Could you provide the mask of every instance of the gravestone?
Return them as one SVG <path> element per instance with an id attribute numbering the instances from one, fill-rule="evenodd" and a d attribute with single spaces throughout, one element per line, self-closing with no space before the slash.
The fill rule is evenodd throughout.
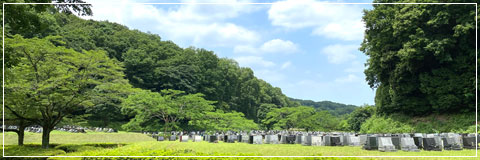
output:
<path id="1" fill-rule="evenodd" d="M 268 144 L 277 144 L 279 143 L 278 138 L 278 136 L 276 135 L 266 135 L 265 139 L 265 143 Z"/>
<path id="2" fill-rule="evenodd" d="M 443 149 L 443 143 L 441 137 L 440 137 L 436 135 L 436 136 L 433 137 L 435 141 L 435 144 L 439 146 L 440 149 Z"/>
<path id="3" fill-rule="evenodd" d="M 237 136 L 235 135 L 227 135 L 226 137 L 225 135 L 224 142 L 230 143 L 234 143 L 235 141 L 236 139 L 237 141 Z"/>
<path id="4" fill-rule="evenodd" d="M 249 142 L 247 143 L 252 144 L 262 144 L 262 136 L 260 135 L 250 135 L 249 138 Z"/>
<path id="5" fill-rule="evenodd" d="M 169 139 L 169 141 L 176 141 L 176 135 L 171 135 Z"/>
<path id="6" fill-rule="evenodd" d="M 393 145 L 391 137 L 379 137 L 378 140 L 378 150 L 384 152 L 393 152 L 398 151 L 394 148 L 396 147 Z"/>
<path id="7" fill-rule="evenodd" d="M 201 142 L 202 140 L 202 136 L 198 135 L 193 135 L 192 137 L 192 141 L 195 142 Z"/>
<path id="8" fill-rule="evenodd" d="M 479 144 L 474 142 L 476 142 L 475 137 L 463 137 L 463 148 L 468 149 L 476 149 L 476 145 L 474 144 Z"/>
<path id="9" fill-rule="evenodd" d="M 332 146 L 331 140 L 330 136 L 324 136 L 323 138 L 323 142 L 325 146 Z"/>
<path id="10" fill-rule="evenodd" d="M 445 137 L 447 138 L 442 138 L 443 144 L 445 150 L 462 150 L 461 146 L 454 141 L 456 140 L 452 137 Z"/>
<path id="11" fill-rule="evenodd" d="M 280 137 L 280 143 L 283 144 L 288 144 L 287 141 L 287 135 L 279 135 Z"/>
<path id="12" fill-rule="evenodd" d="M 242 142 L 247 143 L 248 143 L 249 139 L 249 136 L 247 135 L 242 135 Z"/>
<path id="13" fill-rule="evenodd" d="M 295 143 L 298 144 L 302 144 L 305 138 L 306 137 L 302 134 L 298 134 L 296 137 Z"/>
<path id="14" fill-rule="evenodd" d="M 290 135 L 286 136 L 286 144 L 295 144 L 296 136 L 294 135 Z"/>
<path id="15" fill-rule="evenodd" d="M 360 142 L 360 146 L 364 146 L 366 143 L 367 139 L 367 135 L 360 135 L 358 136 L 360 141 L 358 142 Z"/>
<path id="16" fill-rule="evenodd" d="M 423 149 L 423 140 L 422 139 L 424 138 L 415 136 L 414 138 L 413 136 L 414 142 L 414 143 L 419 149 Z"/>
<path id="17" fill-rule="evenodd" d="M 364 146 L 363 145 L 363 149 L 368 150 L 378 150 L 378 148 L 377 137 L 375 136 L 368 136 L 366 140 L 366 142 Z"/>
<path id="18" fill-rule="evenodd" d="M 209 138 L 208 137 L 210 143 L 218 143 L 218 137 L 215 135 L 210 135 Z"/>
<path id="19" fill-rule="evenodd" d="M 423 142 L 423 149 L 427 151 L 441 151 L 442 149 L 440 145 L 436 142 L 435 138 L 422 138 Z"/>
<path id="20" fill-rule="evenodd" d="M 305 136 L 305 139 L 303 141 L 302 145 L 308 146 L 312 146 L 312 135 L 309 135 Z M 298 140 L 298 136 L 297 134 L 297 138 Z"/>
<path id="21" fill-rule="evenodd" d="M 400 144 L 401 150 L 405 151 L 418 152 L 420 151 L 417 146 L 416 146 L 413 138 L 407 137 L 405 137 L 400 139 Z"/>
<path id="22" fill-rule="evenodd" d="M 182 142 L 188 142 L 189 136 L 185 135 L 181 135 L 183 136 L 179 136 L 179 141 Z"/>
<path id="23" fill-rule="evenodd" d="M 394 145 L 396 150 L 401 150 L 400 143 L 400 137 L 391 137 L 392 144 Z"/>
<path id="24" fill-rule="evenodd" d="M 162 136 L 157 136 L 156 140 L 157 138 L 157 141 L 164 141 L 164 137 Z"/>
<path id="25" fill-rule="evenodd" d="M 360 146 L 360 137 L 353 136 L 349 136 L 350 141 L 349 146 Z"/>
<path id="26" fill-rule="evenodd" d="M 330 137 L 331 141 L 330 139 L 331 145 L 332 146 L 343 146 L 342 142 L 341 141 L 341 137 L 339 136 L 332 136 Z"/>
<path id="27" fill-rule="evenodd" d="M 319 136 L 312 135 L 308 135 L 307 137 L 306 135 L 304 141 L 302 145 L 311 146 L 321 146 L 322 144 L 322 138 Z"/>

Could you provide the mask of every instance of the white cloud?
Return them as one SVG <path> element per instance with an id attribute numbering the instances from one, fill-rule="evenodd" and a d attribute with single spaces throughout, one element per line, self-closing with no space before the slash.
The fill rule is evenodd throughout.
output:
<path id="1" fill-rule="evenodd" d="M 234 47 L 234 53 L 249 54 L 254 54 L 275 53 L 280 53 L 287 54 L 299 52 L 298 45 L 292 42 L 293 41 L 278 39 L 273 39 L 264 43 L 260 46 L 259 47 L 255 47 L 251 45 L 239 45 Z"/>
<path id="2" fill-rule="evenodd" d="M 364 25 L 361 20 L 362 12 L 362 8 L 356 5 L 354 5 L 324 4 L 328 2 L 321 2 L 313 0 L 287 0 L 283 1 L 280 1 L 273 4 L 268 12 L 269 19 L 271 20 L 272 25 L 284 27 L 288 29 L 296 29 L 308 27 L 314 28 L 312 34 L 343 40 L 361 40 L 363 37 L 364 29 Z"/>
<path id="3" fill-rule="evenodd" d="M 165 5 L 152 5 L 134 4 L 130 1 L 122 1 L 109 4 L 101 1 L 91 1 L 93 5 L 92 9 L 95 16 L 83 18 L 92 18 L 96 20 L 107 20 L 125 25 L 131 28 L 154 33 L 161 35 L 163 39 L 172 40 L 178 44 L 189 45 L 182 47 L 187 47 L 191 45 L 200 46 L 235 46 L 241 44 L 253 44 L 259 41 L 260 37 L 258 33 L 236 24 L 227 22 L 228 19 L 237 17 L 242 14 L 255 11 L 257 7 L 250 5 L 237 5 L 233 4 L 217 5 L 181 5 L 164 9 Z M 221 2 L 230 3 L 241 2 L 236 0 L 230 0 Z M 196 1 L 187 1 L 191 3 Z M 203 2 L 210 2 L 208 1 L 200 1 Z"/>
<path id="4" fill-rule="evenodd" d="M 348 76 L 335 79 L 335 82 L 340 83 L 348 83 L 355 82 L 360 80 L 360 78 L 353 74 L 349 74 Z"/>
<path id="5" fill-rule="evenodd" d="M 287 53 L 292 53 L 297 52 L 298 48 L 297 49 L 297 45 L 290 41 L 286 41 L 279 39 L 274 39 L 264 43 L 260 48 L 263 52 L 274 53 L 278 52 Z"/>
<path id="6" fill-rule="evenodd" d="M 289 68 L 292 64 L 290 61 L 288 61 L 282 64 L 281 69 L 285 69 Z"/>
<path id="7" fill-rule="evenodd" d="M 330 63 L 339 64 L 355 59 L 356 57 L 354 53 L 359 51 L 358 50 L 359 46 L 357 45 L 345 45 L 338 44 L 334 45 L 330 45 L 322 49 L 321 53 L 326 55 Z"/>
<path id="8" fill-rule="evenodd" d="M 270 61 L 265 60 L 261 57 L 255 56 L 246 56 L 242 57 L 238 57 L 234 58 L 239 64 L 240 66 L 253 68 L 256 67 L 271 67 L 275 66 L 275 63 Z"/>

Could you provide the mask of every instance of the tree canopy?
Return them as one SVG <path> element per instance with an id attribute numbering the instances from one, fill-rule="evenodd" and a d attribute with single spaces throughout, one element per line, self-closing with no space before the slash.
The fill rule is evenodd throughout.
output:
<path id="1" fill-rule="evenodd" d="M 373 9 L 364 11 L 363 20 L 366 24 L 365 36 L 361 49 L 369 58 L 366 63 L 367 67 L 365 71 L 366 79 L 371 87 L 376 89 L 375 103 L 380 113 L 402 113 L 410 115 L 421 115 L 435 113 L 468 112 L 475 110 L 475 5 L 432 5 L 428 4 L 412 5 L 407 4 L 391 5 L 381 5 L 375 4 Z M 378 0 L 374 2 L 392 2 L 388 0 Z M 411 2 L 406 0 L 397 2 Z"/>

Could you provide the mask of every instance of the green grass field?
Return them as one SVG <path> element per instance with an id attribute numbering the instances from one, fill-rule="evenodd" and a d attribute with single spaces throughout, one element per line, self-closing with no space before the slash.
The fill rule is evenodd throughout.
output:
<path id="1" fill-rule="evenodd" d="M 370 151 L 362 150 L 361 147 L 348 147 L 310 146 L 279 144 L 267 144 L 257 145 L 242 143 L 225 143 L 191 142 L 183 143 L 176 141 L 169 141 L 157 142 L 152 138 L 142 134 L 136 133 L 87 133 L 85 134 L 54 131 L 51 135 L 52 148 L 46 150 L 40 148 L 41 138 L 41 134 L 35 133 L 27 133 L 25 137 L 25 146 L 20 147 L 16 145 L 17 137 L 15 133 L 6 133 L 5 138 L 5 155 L 56 156 L 475 156 L 475 150 L 449 151 L 433 152 L 435 151 L 405 152 L 401 151 L 395 152 L 388 152 Z M 440 159 L 438 157 L 428 158 L 424 158 L 402 157 L 403 158 L 393 158 L 396 159 Z M 376 158 L 363 158 L 365 159 L 394 159 L 389 157 L 378 157 Z M 444 159 L 476 159 L 474 158 L 441 158 Z M 358 159 L 356 158 L 347 158 L 350 159 Z"/>

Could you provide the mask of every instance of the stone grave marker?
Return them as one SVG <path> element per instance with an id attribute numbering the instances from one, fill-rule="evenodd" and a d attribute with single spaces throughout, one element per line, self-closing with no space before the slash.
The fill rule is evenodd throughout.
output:
<path id="1" fill-rule="evenodd" d="M 396 147 L 393 145 L 391 137 L 378 137 L 378 150 L 384 152 L 393 152 L 398 151 L 394 148 Z"/>
<path id="2" fill-rule="evenodd" d="M 278 136 L 276 135 L 266 135 L 265 139 L 265 143 L 268 144 L 277 144 L 279 143 L 278 138 Z"/>
<path id="3" fill-rule="evenodd" d="M 330 141 L 332 146 L 343 146 L 341 139 L 343 139 L 339 136 L 331 136 L 330 139 L 331 139 Z"/>
<path id="4" fill-rule="evenodd" d="M 192 135 L 192 141 L 195 142 L 201 142 L 202 140 L 202 136 L 198 135 Z"/>
<path id="5" fill-rule="evenodd" d="M 366 140 L 366 142 L 364 146 L 363 145 L 363 149 L 368 150 L 378 150 L 378 148 L 377 137 L 375 136 L 368 136 Z"/>
<path id="6" fill-rule="evenodd" d="M 420 149 L 423 149 L 423 138 L 421 137 L 415 136 L 413 137 L 415 145 Z"/>
<path id="7" fill-rule="evenodd" d="M 461 145 L 455 142 L 455 138 L 451 137 L 444 137 L 446 138 L 442 138 L 443 144 L 445 150 L 462 150 L 461 146 L 459 146 Z"/>
<path id="8" fill-rule="evenodd" d="M 176 141 L 176 135 L 172 135 L 169 137 L 169 141 Z"/>
<path id="9" fill-rule="evenodd" d="M 290 135 L 286 136 L 286 144 L 295 144 L 296 136 L 294 135 Z"/>
<path id="10" fill-rule="evenodd" d="M 475 149 L 476 147 L 475 143 L 476 144 L 479 144 L 474 142 L 476 142 L 475 137 L 466 136 L 468 137 L 463 137 L 463 148 L 468 149 Z"/>
<path id="11" fill-rule="evenodd" d="M 297 144 L 302 144 L 305 138 L 306 137 L 302 134 L 297 134 L 295 142 Z"/>
<path id="12" fill-rule="evenodd" d="M 349 136 L 350 140 L 349 139 L 350 143 L 347 145 L 352 146 L 360 146 L 360 137 L 353 136 Z"/>
<path id="13" fill-rule="evenodd" d="M 187 135 L 182 135 L 180 136 L 179 137 L 179 141 L 182 142 L 188 142 L 189 136 Z"/>
<path id="14" fill-rule="evenodd" d="M 210 135 L 209 138 L 208 137 L 210 143 L 218 143 L 218 137 L 215 135 Z"/>
<path id="15" fill-rule="evenodd" d="M 163 136 L 157 136 L 156 140 L 157 138 L 157 141 L 164 141 L 165 140 Z"/>
<path id="16" fill-rule="evenodd" d="M 235 135 L 228 135 L 226 136 L 225 137 L 224 142 L 231 143 L 235 143 L 236 139 L 237 141 L 237 136 Z"/>
<path id="17" fill-rule="evenodd" d="M 405 137 L 400 139 L 400 144 L 401 150 L 405 151 L 409 151 L 418 152 L 420 151 L 417 146 L 416 146 L 413 138 L 407 137 Z"/>
<path id="18" fill-rule="evenodd" d="M 252 144 L 262 144 L 262 142 L 263 140 L 261 135 L 250 135 L 249 138 L 249 142 L 247 143 Z"/>
<path id="19" fill-rule="evenodd" d="M 364 146 L 366 143 L 367 139 L 367 135 L 359 135 L 360 142 L 360 146 Z"/>
<path id="20" fill-rule="evenodd" d="M 441 151 L 442 149 L 440 145 L 436 142 L 435 138 L 422 138 L 423 142 L 423 149 L 427 151 Z"/>
<path id="21" fill-rule="evenodd" d="M 391 137 L 392 144 L 394 145 L 396 150 L 401 150 L 400 141 L 400 137 Z"/>
<path id="22" fill-rule="evenodd" d="M 323 137 L 323 142 L 325 146 L 332 146 L 331 139 L 330 137 L 332 136 L 327 136 L 329 135 Z"/>

